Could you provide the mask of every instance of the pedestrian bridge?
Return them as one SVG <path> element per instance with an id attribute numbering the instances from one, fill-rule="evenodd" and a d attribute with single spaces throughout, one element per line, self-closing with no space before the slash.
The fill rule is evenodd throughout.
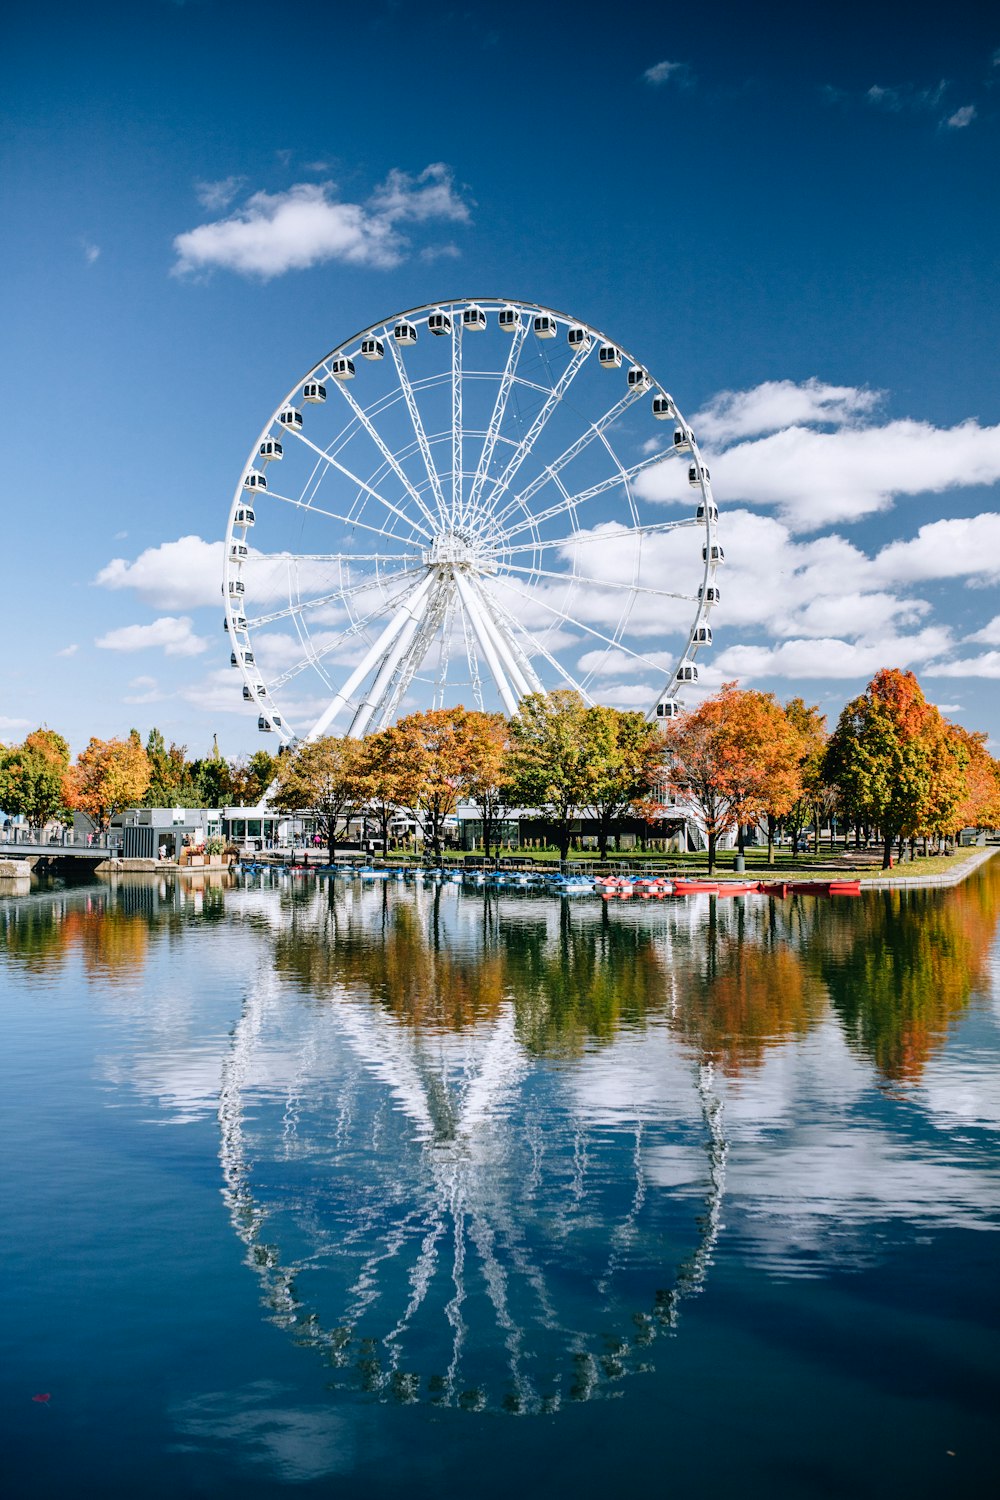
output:
<path id="1" fill-rule="evenodd" d="M 82 868 L 88 866 L 93 867 L 116 854 L 105 841 L 89 845 L 84 842 L 65 843 L 59 842 L 33 842 L 20 839 L 16 841 L 0 840 L 0 860 L 17 860 L 29 862 L 33 867 L 40 863 L 63 863 L 71 862 Z"/>

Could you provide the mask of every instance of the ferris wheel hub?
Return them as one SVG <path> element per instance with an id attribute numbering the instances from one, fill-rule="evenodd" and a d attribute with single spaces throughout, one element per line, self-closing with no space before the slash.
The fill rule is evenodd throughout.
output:
<path id="1" fill-rule="evenodd" d="M 479 571 L 492 571 L 494 566 L 479 544 L 467 532 L 460 530 L 445 530 L 434 536 L 430 547 L 422 550 L 422 561 L 429 567 L 451 567 L 458 566 Z"/>

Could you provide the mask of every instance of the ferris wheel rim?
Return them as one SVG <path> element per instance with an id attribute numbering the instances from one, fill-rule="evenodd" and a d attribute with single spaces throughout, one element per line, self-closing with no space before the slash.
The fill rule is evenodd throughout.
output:
<path id="1" fill-rule="evenodd" d="M 244 696 L 259 711 L 259 726 L 277 729 L 285 742 L 318 737 L 340 710 L 330 713 L 330 703 L 305 735 L 299 736 L 284 722 L 272 693 L 308 666 L 315 667 L 328 692 L 334 686 L 318 665 L 327 647 L 317 654 L 308 632 L 301 629 L 301 617 L 316 601 L 295 604 L 290 593 L 288 610 L 305 655 L 295 668 L 266 682 L 256 670 L 249 625 L 255 629 L 277 617 L 274 613 L 249 621 L 243 609 L 242 562 L 249 557 L 246 526 L 238 532 L 240 511 L 249 509 L 247 482 L 267 444 L 275 445 L 279 422 L 311 381 L 321 378 L 339 386 L 354 414 L 324 451 L 299 428 L 284 429 L 315 452 L 309 500 L 291 498 L 272 490 L 267 497 L 287 502 L 313 517 L 322 516 L 355 532 L 400 545 L 395 560 L 404 561 L 411 556 L 415 565 L 411 586 L 392 598 L 399 600 L 396 636 L 406 637 L 402 652 L 390 641 L 394 672 L 405 657 L 406 687 L 423 666 L 429 647 L 414 665 L 407 656 L 415 635 L 426 628 L 421 618 L 405 618 L 408 596 L 422 604 L 419 573 L 439 564 L 434 551 L 450 523 L 454 535 L 458 501 L 468 480 L 470 489 L 466 508 L 476 526 L 486 517 L 496 526 L 488 544 L 498 552 L 505 577 L 494 580 L 509 589 L 511 574 L 520 573 L 526 581 L 524 587 L 537 586 L 541 578 L 568 585 L 571 599 L 577 584 L 628 591 L 629 598 L 609 636 L 538 599 L 557 622 L 537 627 L 550 642 L 561 620 L 604 646 L 604 654 L 618 649 L 641 666 L 647 675 L 663 672 L 662 665 L 621 644 L 638 598 L 653 594 L 694 604 L 694 618 L 679 656 L 646 710 L 647 720 L 675 710 L 683 681 L 698 680 L 693 661 L 699 647 L 712 641 L 706 623 L 719 596 L 713 582 L 722 554 L 717 537 L 718 512 L 712 496 L 709 475 L 692 432 L 669 392 L 620 344 L 611 340 L 592 324 L 540 303 L 521 299 L 482 296 L 477 298 L 449 298 L 421 304 L 367 325 L 333 347 L 293 385 L 262 428 L 241 473 L 231 504 L 224 547 L 223 590 L 226 612 L 225 625 L 233 645 L 232 660 L 243 676 Z M 547 396 L 532 428 L 516 447 L 509 436 L 463 424 L 461 403 L 466 375 L 460 364 L 466 314 L 473 309 L 482 314 L 486 311 L 510 310 L 518 315 L 513 341 L 522 349 L 532 329 L 538 335 L 537 319 L 550 319 L 567 329 L 583 330 L 583 345 L 572 351 L 559 379 L 549 388 L 518 375 L 515 359 L 509 383 L 530 386 Z M 644 470 L 663 461 L 672 452 L 691 455 L 690 481 L 702 497 L 699 517 L 704 519 L 703 569 L 697 595 L 654 589 L 638 582 L 638 563 L 644 539 L 654 533 L 699 524 L 691 519 L 655 524 L 641 522 L 631 484 Z M 544 466 L 519 492 L 511 492 L 511 483 L 578 372 L 587 362 L 596 346 L 617 350 L 617 365 L 630 360 L 630 382 L 627 392 L 552 463 Z M 513 713 L 526 691 L 547 691 L 540 678 L 530 670 L 530 656 L 538 654 L 565 680 L 574 680 L 559 662 L 509 616 L 502 626 L 497 618 L 503 611 L 494 598 L 487 605 L 477 584 L 475 590 L 455 588 L 461 603 L 469 669 L 476 679 L 480 668 L 469 646 L 468 621 L 507 711 Z M 571 567 L 560 572 L 538 566 L 537 556 L 569 542 L 575 549 L 587 531 L 578 524 L 578 509 L 600 492 L 625 491 L 631 524 L 619 521 L 591 523 L 590 539 L 596 539 L 595 526 L 607 526 L 604 534 L 636 540 L 635 570 L 631 583 L 586 578 L 578 572 L 575 550 Z M 382 465 L 370 470 L 367 479 L 349 469 L 330 449 L 340 453 L 358 433 L 357 422 L 371 429 L 368 411 L 376 409 L 380 416 L 403 401 L 409 408 L 415 434 L 406 451 L 409 458 L 419 447 L 427 467 L 427 480 L 415 484 L 405 475 L 397 453 L 381 442 Z M 605 433 L 613 418 L 641 396 L 663 397 L 686 439 L 685 448 L 658 449 L 634 464 L 625 465 Z M 400 384 L 364 408 L 331 373 L 335 361 L 358 355 L 365 340 L 380 336 L 387 341 Z M 447 369 L 410 383 L 393 332 L 402 324 L 426 324 L 437 314 L 445 317 L 453 349 L 450 377 Z M 570 494 L 558 478 L 560 469 L 597 438 L 613 464 L 612 473 L 590 489 Z M 451 427 L 426 433 L 418 410 L 414 413 L 415 393 L 447 384 L 452 381 L 453 417 Z M 335 469 L 358 489 L 358 496 L 336 512 L 314 503 L 325 477 Z M 443 480 L 451 483 L 453 513 L 446 519 L 440 475 L 431 455 L 431 446 L 450 439 L 454 456 L 450 473 L 443 471 Z M 335 646 L 373 626 L 378 608 L 362 622 L 352 614 L 344 588 L 353 593 L 363 590 L 364 578 L 355 585 L 346 585 L 331 595 L 344 601 L 349 623 Z M 394 473 L 418 508 L 417 515 L 405 511 L 378 491 L 387 468 Z M 481 503 L 494 450 L 502 442 L 514 451 L 505 457 L 499 480 L 493 479 L 485 507 Z M 560 497 L 538 513 L 529 510 L 526 503 L 541 489 L 554 481 Z M 566 514 L 569 535 L 556 539 L 539 534 L 540 524 Z M 363 493 L 393 517 L 378 526 L 363 518 Z M 363 733 L 384 708 L 384 698 L 365 714 L 358 708 L 350 732 Z M 462 454 L 466 437 L 484 442 L 477 468 L 466 467 Z M 286 559 L 290 582 L 300 563 L 319 560 L 316 554 L 283 552 L 270 555 Z M 352 551 L 321 556 L 343 570 L 363 555 L 358 547 Z M 335 697 L 349 698 L 360 687 L 351 673 Z M 590 702 L 588 687 L 599 671 L 596 664 L 576 686 Z M 471 370 L 467 378 L 496 380 L 501 373 L 492 367 L 489 371 Z M 522 564 L 510 563 L 507 554 L 521 549 Z M 464 561 L 451 565 L 456 586 Z M 641 379 L 633 394 L 631 372 L 639 370 Z M 497 516 L 489 507 L 499 498 L 504 504 Z M 550 377 L 554 377 L 542 350 L 540 356 Z M 394 711 L 401 695 L 398 690 L 389 708 Z M 377 560 L 388 562 L 391 554 L 377 554 Z M 368 668 L 369 674 L 379 659 L 377 652 Z M 489 458 L 484 467 L 483 455 L 491 444 Z M 431 543 L 420 557 L 422 541 Z M 482 526 L 476 537 L 477 547 L 482 540 Z"/>

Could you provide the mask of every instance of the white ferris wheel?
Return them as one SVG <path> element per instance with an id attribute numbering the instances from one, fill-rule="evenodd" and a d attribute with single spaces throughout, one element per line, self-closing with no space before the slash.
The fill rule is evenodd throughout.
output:
<path id="1" fill-rule="evenodd" d="M 583 322 L 535 304 L 483 298 L 432 304 L 377 323 L 333 350 L 295 385 L 264 425 L 241 475 L 229 514 L 223 584 L 232 665 L 243 674 L 243 698 L 257 709 L 259 728 L 291 741 L 337 732 L 359 736 L 390 723 L 403 703 L 438 707 L 459 702 L 514 713 L 525 694 L 573 688 L 586 700 L 645 710 L 649 719 L 672 717 L 683 685 L 697 681 L 696 652 L 712 642 L 709 616 L 719 597 L 715 573 L 723 557 L 708 470 L 671 395 L 620 346 Z M 673 459 L 680 482 L 665 500 L 646 496 L 647 471 Z"/>

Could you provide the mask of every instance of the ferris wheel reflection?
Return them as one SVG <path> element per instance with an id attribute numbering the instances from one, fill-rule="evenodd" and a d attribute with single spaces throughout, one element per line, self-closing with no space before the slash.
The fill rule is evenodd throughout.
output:
<path id="1" fill-rule="evenodd" d="M 440 896 L 382 904 L 382 931 L 372 931 L 377 895 L 364 903 L 316 900 L 284 919 L 274 933 L 274 965 L 262 966 L 247 992 L 224 1072 L 219 1113 L 226 1202 L 271 1320 L 329 1364 L 333 1385 L 400 1401 L 527 1414 L 601 1396 L 624 1377 L 649 1367 L 654 1344 L 677 1327 L 683 1303 L 704 1283 L 719 1230 L 727 1147 L 711 1062 L 674 1057 L 673 1109 L 617 1105 L 611 1115 L 587 1093 L 587 1050 L 569 1062 L 533 1045 L 561 1001 L 544 983 L 545 960 L 558 961 L 559 972 L 600 983 L 597 954 L 609 926 L 560 918 L 504 925 L 493 902 L 463 903 L 462 921 L 442 935 Z M 657 1165 L 669 1156 L 675 1167 L 671 1186 Z"/>

